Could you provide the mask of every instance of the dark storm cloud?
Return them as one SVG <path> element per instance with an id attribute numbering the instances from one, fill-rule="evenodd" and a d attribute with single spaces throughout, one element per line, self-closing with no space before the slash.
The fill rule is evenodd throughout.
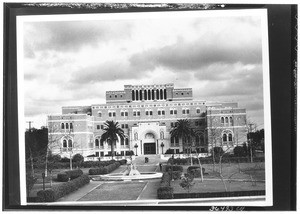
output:
<path id="1" fill-rule="evenodd" d="M 34 51 L 47 50 L 52 50 L 66 52 L 79 50 L 81 47 L 86 45 L 93 46 L 97 45 L 99 41 L 107 42 L 112 39 L 121 39 L 125 38 L 130 35 L 130 30 L 131 28 L 129 24 L 120 22 L 116 23 L 103 22 L 95 21 L 83 22 L 85 21 L 76 21 L 68 22 L 65 21 L 61 22 L 46 22 L 28 23 L 25 29 L 25 33 L 24 37 L 25 41 L 24 49 L 24 53 L 26 57 L 34 57 Z"/>
<path id="2" fill-rule="evenodd" d="M 164 46 L 166 47 L 152 49 L 135 54 L 130 59 L 131 66 L 140 67 L 141 70 L 151 69 L 155 67 L 163 66 L 177 71 L 199 69 L 214 63 L 226 63 L 226 64 L 239 62 L 245 64 L 252 64 L 261 63 L 262 55 L 259 41 L 248 46 L 244 45 L 237 45 L 225 44 L 215 41 L 213 44 L 209 43 L 204 43 L 200 40 L 192 42 L 186 42 L 178 39 L 178 42 L 172 45 Z"/>

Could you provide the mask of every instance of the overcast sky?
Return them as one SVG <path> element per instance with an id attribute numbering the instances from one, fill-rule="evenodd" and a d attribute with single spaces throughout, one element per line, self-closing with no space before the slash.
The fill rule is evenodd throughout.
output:
<path id="1" fill-rule="evenodd" d="M 105 102 L 105 90 L 123 90 L 124 84 L 154 84 L 175 83 L 175 88 L 186 87 L 193 88 L 194 100 L 221 101 L 237 101 L 240 107 L 246 108 L 249 119 L 254 122 L 262 129 L 263 123 L 263 86 L 261 21 L 259 16 L 211 17 L 186 17 L 158 18 L 143 19 L 125 19 L 82 21 L 65 21 L 25 22 L 23 30 L 24 34 L 24 46 L 25 112 L 26 120 L 34 121 L 33 126 L 38 128 L 46 123 L 46 114 L 60 114 L 62 106 L 100 104 Z"/>

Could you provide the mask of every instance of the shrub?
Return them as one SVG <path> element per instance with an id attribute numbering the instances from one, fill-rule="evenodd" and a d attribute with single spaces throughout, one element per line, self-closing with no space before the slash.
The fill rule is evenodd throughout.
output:
<path id="1" fill-rule="evenodd" d="M 27 196 L 28 196 L 32 188 L 37 180 L 37 178 L 32 176 L 28 173 L 26 173 L 26 184 Z"/>
<path id="2" fill-rule="evenodd" d="M 172 149 L 166 149 L 168 150 L 164 153 L 167 154 L 174 154 L 174 150 Z"/>
<path id="3" fill-rule="evenodd" d="M 177 180 L 181 178 L 182 172 L 183 171 L 173 171 L 173 173 L 171 177 L 175 180 Z"/>
<path id="4" fill-rule="evenodd" d="M 73 162 L 77 162 L 80 163 L 84 161 L 84 158 L 81 154 L 77 153 L 79 154 L 75 154 L 72 159 Z"/>
<path id="5" fill-rule="evenodd" d="M 69 177 L 70 178 L 68 174 L 64 173 L 61 173 L 57 174 L 57 181 L 64 182 L 65 182 L 69 181 Z"/>
<path id="6" fill-rule="evenodd" d="M 70 159 L 66 157 L 63 158 L 62 157 L 60 161 L 66 163 L 64 162 L 68 162 L 69 164 L 70 160 Z"/>
<path id="7" fill-rule="evenodd" d="M 64 172 L 68 175 L 71 180 L 72 180 L 82 175 L 83 175 L 83 171 L 79 169 L 75 169 L 77 170 L 69 170 Z"/>
<path id="8" fill-rule="evenodd" d="M 200 166 L 189 166 L 187 170 L 187 172 L 192 172 L 196 170 L 200 170 Z M 203 166 L 202 169 L 203 175 L 205 173 L 205 169 Z"/>
<path id="9" fill-rule="evenodd" d="M 161 180 L 160 185 L 161 186 L 170 186 L 171 177 L 170 173 L 166 172 L 165 173 L 164 172 Z"/>
<path id="10" fill-rule="evenodd" d="M 167 172 L 172 171 L 173 168 L 173 171 L 181 171 L 182 172 L 183 171 L 183 167 L 181 166 L 175 165 L 171 166 L 173 165 L 167 165 L 165 169 L 166 171 Z"/>
<path id="11" fill-rule="evenodd" d="M 127 160 L 125 159 L 121 159 L 123 160 L 118 161 L 121 165 L 125 165 L 127 162 Z"/>
<path id="12" fill-rule="evenodd" d="M 41 190 L 37 193 L 38 201 L 41 202 L 53 202 L 62 197 L 76 190 L 86 184 L 90 182 L 88 175 L 81 175 L 81 176 L 71 181 L 64 183 L 58 185 L 46 190 Z"/>
<path id="13" fill-rule="evenodd" d="M 104 171 L 104 167 L 99 167 L 101 168 L 93 168 L 89 169 L 89 175 L 100 175 L 105 174 Z"/>
<path id="14" fill-rule="evenodd" d="M 159 187 L 157 191 L 158 200 L 159 199 L 172 199 L 173 197 L 173 188 L 168 186 L 163 186 L 165 187 Z"/>

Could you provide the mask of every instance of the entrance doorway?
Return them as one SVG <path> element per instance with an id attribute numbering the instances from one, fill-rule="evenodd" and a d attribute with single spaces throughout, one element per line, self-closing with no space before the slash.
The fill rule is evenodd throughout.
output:
<path id="1" fill-rule="evenodd" d="M 145 155 L 152 154 L 156 154 L 156 144 L 154 143 L 144 143 L 144 153 Z"/>

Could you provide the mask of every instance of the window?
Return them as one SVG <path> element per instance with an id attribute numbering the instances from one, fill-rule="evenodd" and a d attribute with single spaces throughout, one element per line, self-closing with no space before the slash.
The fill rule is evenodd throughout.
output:
<path id="1" fill-rule="evenodd" d="M 124 116 L 124 112 L 121 112 L 121 116 Z"/>
<path id="2" fill-rule="evenodd" d="M 186 114 L 189 114 L 189 109 L 186 109 Z"/>
<path id="3" fill-rule="evenodd" d="M 198 126 L 199 124 L 199 122 L 197 121 L 195 121 L 195 125 Z"/>
<path id="4" fill-rule="evenodd" d="M 126 110 L 125 115 L 126 116 L 128 116 L 128 112 Z"/>
<path id="5" fill-rule="evenodd" d="M 66 129 L 69 129 L 69 125 L 70 124 L 66 123 Z"/>
<path id="6" fill-rule="evenodd" d="M 65 140 L 63 140 L 63 147 L 66 148 L 67 148 L 67 141 Z"/>
<path id="7" fill-rule="evenodd" d="M 97 125 L 97 129 L 99 130 L 100 129 L 100 125 Z"/>
<path id="8" fill-rule="evenodd" d="M 70 138 L 68 141 L 68 147 L 71 148 L 72 148 L 73 144 L 72 146 L 72 140 Z"/>
<path id="9" fill-rule="evenodd" d="M 177 114 L 177 110 L 174 110 L 174 114 L 176 115 Z"/>
<path id="10" fill-rule="evenodd" d="M 173 115 L 173 110 L 170 110 L 170 114 Z"/>
<path id="11" fill-rule="evenodd" d="M 99 157 L 99 152 L 95 152 L 95 156 L 98 157 Z"/>
<path id="12" fill-rule="evenodd" d="M 150 112 L 146 111 L 146 115 L 149 115 L 149 113 Z"/>
<path id="13" fill-rule="evenodd" d="M 223 137 L 223 141 L 226 142 L 227 140 L 227 136 L 224 132 Z"/>
<path id="14" fill-rule="evenodd" d="M 95 147 L 99 147 L 99 139 L 96 139 L 95 142 Z"/>
<path id="15" fill-rule="evenodd" d="M 105 128 L 103 127 L 105 126 L 101 125 L 101 129 Z"/>
<path id="16" fill-rule="evenodd" d="M 221 117 L 221 124 L 224 125 L 224 117 Z"/>
<path id="17" fill-rule="evenodd" d="M 121 156 L 124 156 L 124 151 L 121 151 Z"/>
<path id="18" fill-rule="evenodd" d="M 124 124 L 121 124 L 121 128 L 124 128 L 125 127 Z"/>
<path id="19" fill-rule="evenodd" d="M 225 123 L 228 124 L 228 117 L 225 117 Z"/>
<path id="20" fill-rule="evenodd" d="M 102 117 L 102 113 L 100 112 L 98 112 L 98 117 Z"/>
<path id="21" fill-rule="evenodd" d="M 228 141 L 231 142 L 232 142 L 232 134 L 230 132 L 228 135 Z"/>
<path id="22" fill-rule="evenodd" d="M 120 145 L 124 145 L 124 139 L 122 137 L 121 140 Z"/>
<path id="23" fill-rule="evenodd" d="M 137 115 L 135 110 L 133 113 L 133 116 L 136 116 Z"/>
<path id="24" fill-rule="evenodd" d="M 129 141 L 127 137 L 125 140 L 125 145 L 129 145 Z"/>
<path id="25" fill-rule="evenodd" d="M 150 115 L 152 115 L 152 110 L 149 111 Z"/>
<path id="26" fill-rule="evenodd" d="M 159 109 L 158 111 L 158 115 L 161 115 L 161 111 Z"/>
<path id="27" fill-rule="evenodd" d="M 117 116 L 116 115 L 116 112 L 113 112 L 113 117 Z"/>
<path id="28" fill-rule="evenodd" d="M 70 123 L 70 129 L 73 129 L 73 125 L 74 124 Z"/>
<path id="29" fill-rule="evenodd" d="M 184 108 L 182 111 L 182 114 L 185 114 L 186 113 Z"/>
<path id="30" fill-rule="evenodd" d="M 162 111 L 162 115 L 165 115 L 165 111 L 163 109 Z"/>
<path id="31" fill-rule="evenodd" d="M 229 119 L 230 125 L 233 125 L 233 118 L 231 116 Z"/>
<path id="32" fill-rule="evenodd" d="M 103 157 L 104 156 L 104 152 L 100 152 L 100 156 Z"/>
<path id="33" fill-rule="evenodd" d="M 128 124 L 125 124 L 125 128 L 128 128 Z"/>
<path id="34" fill-rule="evenodd" d="M 103 140 L 100 140 L 100 146 L 103 147 L 104 145 Z"/>
<path id="35" fill-rule="evenodd" d="M 61 129 L 64 129 L 64 123 L 61 124 Z"/>
<path id="36" fill-rule="evenodd" d="M 137 111 L 137 116 L 140 116 L 140 111 Z"/>
<path id="37" fill-rule="evenodd" d="M 109 117 L 112 117 L 112 113 L 110 111 L 109 113 Z"/>
<path id="38" fill-rule="evenodd" d="M 196 109 L 196 113 L 199 114 L 200 113 L 200 109 Z"/>

